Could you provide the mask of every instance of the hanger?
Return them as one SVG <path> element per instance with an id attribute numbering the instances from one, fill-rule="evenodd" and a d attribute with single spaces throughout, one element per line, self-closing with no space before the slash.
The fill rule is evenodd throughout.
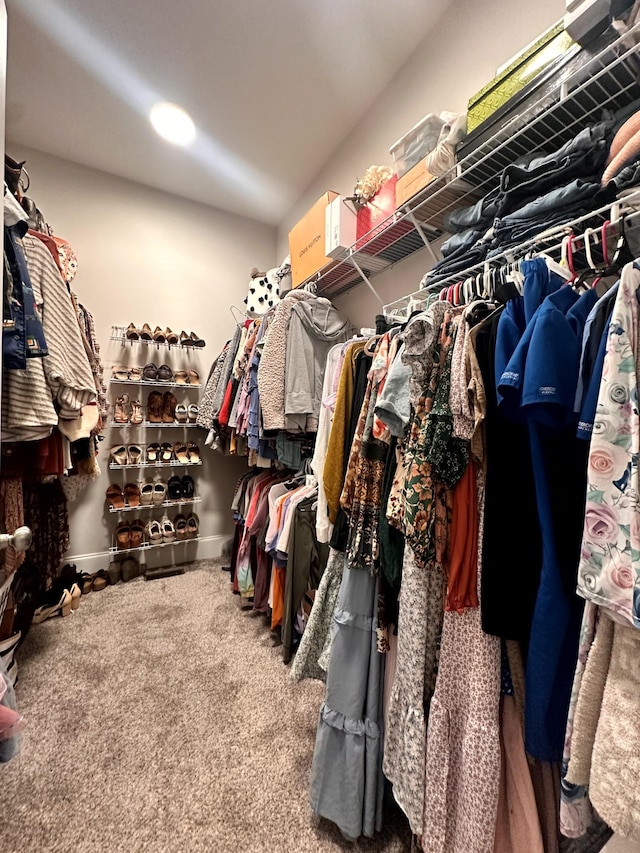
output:
<path id="1" fill-rule="evenodd" d="M 229 307 L 230 312 L 235 322 L 239 325 L 243 324 L 246 318 L 245 313 L 235 305 L 231 304 Z M 234 311 L 238 312 L 240 319 L 238 319 L 234 313 Z"/>

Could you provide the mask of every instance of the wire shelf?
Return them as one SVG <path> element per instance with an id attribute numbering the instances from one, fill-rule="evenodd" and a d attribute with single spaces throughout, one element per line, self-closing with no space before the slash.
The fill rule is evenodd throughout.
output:
<path id="1" fill-rule="evenodd" d="M 118 514 L 124 512 L 129 512 L 171 507 L 179 507 L 183 505 L 190 505 L 199 503 L 202 501 L 202 497 L 197 496 L 191 499 L 169 500 L 159 504 L 142 505 L 135 507 L 126 506 L 120 509 L 109 507 L 109 512 L 113 514 Z"/>
<path id="2" fill-rule="evenodd" d="M 136 424 L 126 423 L 122 424 L 114 422 L 109 423 L 109 427 L 113 429 L 130 427 L 137 428 L 154 428 L 158 429 L 173 428 L 179 428 L 177 427 L 185 428 L 187 427 L 192 428 L 197 427 L 197 423 L 179 423 L 175 422 L 171 423 L 158 423 L 145 421 L 140 424 Z"/>
<path id="3" fill-rule="evenodd" d="M 176 460 L 172 460 L 167 462 L 145 462 L 141 463 L 120 465 L 113 462 L 109 463 L 109 470 L 120 470 L 137 469 L 155 467 L 159 468 L 180 467 L 199 466 L 203 464 L 201 460 L 193 462 L 186 462 L 184 463 Z"/>
<path id="4" fill-rule="evenodd" d="M 461 159 L 453 169 L 430 184 L 314 277 L 319 294 L 337 296 L 363 281 L 356 264 L 369 280 L 424 247 L 446 232 L 446 218 L 453 210 L 470 205 L 498 186 L 501 172 L 520 157 L 533 152 L 551 153 L 573 138 L 580 130 L 630 105 L 640 97 L 640 23 L 606 46 L 585 62 L 582 56 L 578 68 L 574 63 L 558 81 L 523 110 L 497 127 L 490 137 Z"/>
<path id="5" fill-rule="evenodd" d="M 199 383 L 185 383 L 165 382 L 158 380 L 146 380 L 142 379 L 138 380 L 126 380 L 111 378 L 111 384 L 118 384 L 140 386 L 145 386 L 155 388 L 179 388 L 187 390 L 190 389 L 199 389 L 203 386 Z"/>
<path id="6" fill-rule="evenodd" d="M 153 543 L 145 542 L 140 546 L 133 548 L 118 548 L 112 545 L 109 549 L 109 555 L 115 555 L 129 552 L 144 551 L 161 548 L 172 547 L 176 545 L 181 545 L 199 541 L 201 537 L 197 536 L 182 540 L 175 540 L 172 542 Z"/>

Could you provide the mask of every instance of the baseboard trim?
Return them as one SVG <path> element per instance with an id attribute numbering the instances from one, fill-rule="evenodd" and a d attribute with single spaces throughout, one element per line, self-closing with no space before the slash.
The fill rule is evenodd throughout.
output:
<path id="1" fill-rule="evenodd" d="M 151 549 L 147 551 L 135 552 L 124 552 L 122 558 L 130 555 L 136 557 L 150 567 L 157 568 L 163 566 L 172 565 L 174 560 L 176 564 L 212 559 L 217 559 L 221 557 L 226 544 L 229 540 L 229 536 L 223 535 L 203 536 L 196 542 L 178 545 L 174 548 Z M 75 563 L 79 571 L 93 574 L 101 569 L 107 569 L 110 562 L 113 558 L 108 551 L 85 554 L 65 555 L 64 563 Z"/>

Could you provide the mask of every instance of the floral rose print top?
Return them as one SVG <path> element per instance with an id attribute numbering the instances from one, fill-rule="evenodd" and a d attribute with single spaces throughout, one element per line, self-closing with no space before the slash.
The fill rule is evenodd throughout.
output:
<path id="1" fill-rule="evenodd" d="M 638 461 L 640 445 L 636 359 L 638 353 L 640 272 L 630 263 L 623 270 L 608 331 L 607 347 L 589 455 L 586 506 L 581 556 L 578 574 L 578 594 L 607 610 L 616 621 L 640 627 L 640 505 Z"/>

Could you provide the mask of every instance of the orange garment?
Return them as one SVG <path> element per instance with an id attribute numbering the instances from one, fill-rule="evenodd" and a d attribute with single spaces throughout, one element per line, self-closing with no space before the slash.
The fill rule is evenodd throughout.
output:
<path id="1" fill-rule="evenodd" d="M 494 853 L 545 853 L 534 791 L 524 746 L 524 741 L 518 713 L 513 697 L 504 694 L 502 698 L 501 717 L 501 733 L 502 761 L 496 829 L 494 844 Z"/>
<path id="2" fill-rule="evenodd" d="M 478 539 L 478 528 L 479 524 L 478 513 L 476 472 L 475 463 L 471 459 L 462 477 L 455 487 L 453 493 L 453 502 L 449 546 L 449 561 L 448 584 L 445 610 L 463 613 L 465 609 L 479 607 L 477 587 Z"/>
<path id="3" fill-rule="evenodd" d="M 273 630 L 277 627 L 282 625 L 284 613 L 285 583 L 286 581 L 286 568 L 277 568 L 274 566 L 272 574 L 273 584 L 271 630 Z"/>

